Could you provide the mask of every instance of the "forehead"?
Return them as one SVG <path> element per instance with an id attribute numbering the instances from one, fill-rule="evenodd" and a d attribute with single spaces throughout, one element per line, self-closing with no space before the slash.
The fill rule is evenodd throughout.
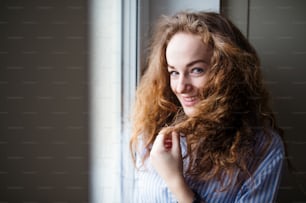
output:
<path id="1" fill-rule="evenodd" d="M 170 40 L 166 49 L 166 55 L 167 63 L 170 65 L 184 65 L 184 63 L 188 63 L 193 60 L 203 60 L 207 61 L 210 60 L 211 56 L 211 49 L 208 45 L 204 44 L 200 36 L 188 33 L 176 33 Z"/>

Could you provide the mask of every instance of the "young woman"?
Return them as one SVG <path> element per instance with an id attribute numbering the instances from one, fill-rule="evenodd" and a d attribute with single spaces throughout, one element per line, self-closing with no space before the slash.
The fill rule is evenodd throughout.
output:
<path id="1" fill-rule="evenodd" d="M 274 202 L 277 193 L 284 156 L 284 148 L 280 130 L 277 125 L 269 104 L 268 94 L 264 85 L 260 69 L 260 62 L 254 49 L 237 28 L 227 19 L 220 14 L 201 12 L 181 12 L 171 17 L 162 17 L 157 26 L 152 41 L 146 69 L 137 90 L 135 106 L 133 116 L 133 132 L 130 144 L 132 154 L 136 164 L 137 172 L 135 194 L 136 202 L 151 202 L 158 203 L 177 202 L 181 203 L 202 202 Z"/>

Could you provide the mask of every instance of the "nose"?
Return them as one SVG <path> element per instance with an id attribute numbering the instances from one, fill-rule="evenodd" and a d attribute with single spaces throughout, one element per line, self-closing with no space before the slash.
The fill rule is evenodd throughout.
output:
<path id="1" fill-rule="evenodd" d="M 192 89 L 192 85 L 191 85 L 188 77 L 184 75 L 181 75 L 181 76 L 177 82 L 177 86 L 176 89 L 177 93 L 185 93 L 191 90 Z"/>

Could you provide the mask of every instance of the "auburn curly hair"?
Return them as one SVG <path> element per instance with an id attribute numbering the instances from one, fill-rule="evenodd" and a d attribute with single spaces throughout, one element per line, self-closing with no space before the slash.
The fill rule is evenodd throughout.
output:
<path id="1" fill-rule="evenodd" d="M 225 174 L 233 181 L 235 177 L 235 171 L 239 170 L 241 172 L 250 175 L 252 171 L 251 165 L 256 167 L 255 163 L 250 163 L 250 157 L 258 156 L 254 150 L 257 143 L 257 136 L 261 130 L 267 142 L 260 153 L 264 153 L 269 146 L 271 139 L 271 129 L 279 134 L 283 134 L 276 124 L 275 119 L 269 104 L 269 96 L 263 82 L 263 78 L 260 69 L 260 62 L 255 50 L 237 27 L 226 18 L 219 14 L 211 12 L 180 12 L 173 16 L 164 16 L 159 20 L 152 39 L 145 71 L 136 92 L 136 99 L 132 116 L 133 126 L 130 147 L 134 161 L 140 135 L 143 146 L 147 153 L 143 158 L 143 162 L 147 159 L 152 145 L 159 131 L 166 126 L 171 126 L 169 132 L 173 130 L 185 134 L 187 142 L 187 156 L 189 160 L 189 165 L 186 173 L 198 180 L 208 180 L 214 176 L 221 180 Z M 207 81 L 201 93 L 202 100 L 197 105 L 196 113 L 190 116 L 185 115 L 179 102 L 170 87 L 170 81 L 165 54 L 168 42 L 178 32 L 190 33 L 201 37 L 203 43 L 212 47 L 213 53 L 211 60 L 211 66 L 207 72 Z"/>

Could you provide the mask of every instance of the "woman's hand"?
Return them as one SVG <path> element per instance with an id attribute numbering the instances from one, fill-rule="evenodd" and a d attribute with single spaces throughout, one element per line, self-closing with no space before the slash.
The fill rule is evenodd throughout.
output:
<path id="1" fill-rule="evenodd" d="M 186 183 L 183 174 L 183 163 L 182 159 L 180 141 L 180 137 L 178 133 L 174 131 L 168 134 L 163 129 L 156 138 L 153 144 L 150 154 L 150 159 L 151 163 L 157 172 L 165 182 L 168 187 L 175 196 L 180 203 L 189 203 L 193 201 L 194 194 L 193 193 Z"/>
<path id="2" fill-rule="evenodd" d="M 173 130 L 170 134 L 166 134 L 163 129 L 156 138 L 150 153 L 150 160 L 153 166 L 160 176 L 167 182 L 173 181 L 179 178 L 183 178 L 183 168 L 181 151 L 179 134 Z"/>

